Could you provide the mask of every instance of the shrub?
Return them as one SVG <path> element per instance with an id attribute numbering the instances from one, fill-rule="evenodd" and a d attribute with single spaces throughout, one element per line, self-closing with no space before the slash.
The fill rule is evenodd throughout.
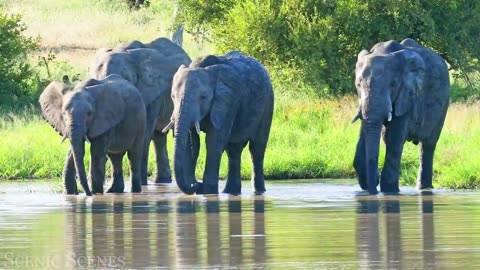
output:
<path id="1" fill-rule="evenodd" d="M 37 91 L 37 87 L 35 87 L 35 73 L 34 69 L 30 63 L 28 57 L 29 53 L 38 48 L 39 38 L 24 37 L 23 33 L 26 29 L 25 25 L 21 22 L 21 16 L 9 14 L 1 7 L 0 8 L 0 72 L 0 105 L 12 105 L 19 100 L 28 98 L 32 91 Z"/>
<path id="2" fill-rule="evenodd" d="M 454 75 L 468 83 L 468 87 L 479 87 L 478 82 L 471 77 L 480 70 L 480 49 L 478 45 L 480 37 L 480 2 L 465 0 L 408 0 L 402 1 L 380 0 L 268 0 L 222 0 L 218 1 L 198 0 L 179 0 L 182 16 L 188 31 L 203 27 L 207 29 L 218 53 L 222 53 L 231 50 L 239 50 L 258 59 L 272 69 L 281 70 L 276 72 L 294 80 L 300 80 L 316 89 L 322 97 L 354 92 L 353 82 L 354 70 L 357 55 L 363 48 L 368 49 L 378 42 L 392 39 L 399 40 L 409 37 L 415 39 L 425 46 L 432 48 L 444 57 L 454 71 Z"/>

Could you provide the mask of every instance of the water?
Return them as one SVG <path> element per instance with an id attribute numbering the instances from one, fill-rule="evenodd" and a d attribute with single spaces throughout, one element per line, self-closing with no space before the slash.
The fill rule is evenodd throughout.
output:
<path id="1" fill-rule="evenodd" d="M 434 191 L 434 195 L 422 195 L 409 188 L 402 188 L 403 196 L 359 196 L 357 186 L 349 183 L 321 182 L 297 183 L 293 182 L 269 183 L 265 196 L 254 196 L 251 189 L 244 187 L 242 196 L 184 196 L 173 186 L 151 186 L 141 195 L 130 194 L 97 196 L 91 198 L 50 193 L 44 186 L 1 186 L 0 203 L 0 269 L 100 269 L 113 268 L 136 269 L 140 268 L 199 269 L 434 269 L 477 269 L 480 264 L 480 192 Z"/>

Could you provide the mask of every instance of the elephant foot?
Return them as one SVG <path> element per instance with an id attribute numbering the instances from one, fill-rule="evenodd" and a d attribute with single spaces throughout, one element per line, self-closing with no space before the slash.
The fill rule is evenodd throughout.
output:
<path id="1" fill-rule="evenodd" d="M 76 190 L 68 190 L 67 188 L 66 193 L 68 195 L 77 195 L 80 193 Z"/>
<path id="2" fill-rule="evenodd" d="M 142 179 L 141 184 L 143 186 L 147 186 L 148 184 L 148 183 L 147 179 Z"/>
<path id="3" fill-rule="evenodd" d="M 266 192 L 265 188 L 264 190 L 260 190 L 259 192 L 259 190 L 255 190 L 254 195 L 262 195 Z"/>
<path id="4" fill-rule="evenodd" d="M 266 191 L 266 189 L 264 185 L 260 185 L 262 186 L 255 186 L 255 195 L 261 195 L 265 193 Z"/>
<path id="5" fill-rule="evenodd" d="M 426 190 L 433 189 L 433 185 L 431 184 L 426 184 L 421 182 L 417 182 L 417 190 Z"/>
<path id="6" fill-rule="evenodd" d="M 388 195 L 395 195 L 399 193 L 400 192 L 399 188 L 397 184 L 381 184 L 381 192 Z"/>
<path id="7" fill-rule="evenodd" d="M 197 190 L 196 194 L 206 194 L 204 195 L 213 194 L 218 194 L 218 185 L 210 185 L 198 182 L 197 185 Z"/>
<path id="8" fill-rule="evenodd" d="M 90 193 L 95 194 L 103 194 L 104 192 L 103 188 L 99 189 L 101 188 L 92 188 L 92 192 Z"/>
<path id="9" fill-rule="evenodd" d="M 135 184 L 133 184 L 131 190 L 132 193 L 141 193 L 141 185 Z"/>
<path id="10" fill-rule="evenodd" d="M 420 194 L 424 196 L 430 196 L 434 195 L 433 190 L 431 189 L 423 189 L 419 190 Z"/>
<path id="11" fill-rule="evenodd" d="M 227 194 L 234 195 L 240 195 L 241 193 L 241 187 L 237 185 L 229 185 L 227 182 L 227 184 L 222 192 Z"/>
<path id="12" fill-rule="evenodd" d="M 361 189 L 365 191 L 369 190 L 368 189 L 368 186 L 366 182 L 366 180 L 364 180 L 358 179 L 358 183 Z"/>
<path id="13" fill-rule="evenodd" d="M 158 184 L 168 184 L 172 183 L 172 179 L 171 176 L 157 176 L 155 180 L 155 183 Z"/>
<path id="14" fill-rule="evenodd" d="M 124 193 L 124 185 L 113 185 L 105 192 L 110 193 Z"/>

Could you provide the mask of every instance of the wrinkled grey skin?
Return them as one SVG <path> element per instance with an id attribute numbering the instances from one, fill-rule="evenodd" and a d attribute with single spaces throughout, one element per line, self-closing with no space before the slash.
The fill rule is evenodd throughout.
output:
<path id="1" fill-rule="evenodd" d="M 393 41 L 382 42 L 377 44 L 369 51 L 364 50 L 359 53 L 356 68 L 356 86 L 359 97 L 359 112 L 355 119 L 362 119 L 361 129 L 354 160 L 354 167 L 357 173 L 361 188 L 372 194 L 377 194 L 378 174 L 378 159 L 380 135 L 383 131 L 383 138 L 386 145 L 386 153 L 384 166 L 380 178 L 380 188 L 383 193 L 399 193 L 399 177 L 401 157 L 405 141 L 411 141 L 415 144 L 419 144 L 420 152 L 420 164 L 417 181 L 417 189 L 432 189 L 433 159 L 434 153 L 444 122 L 449 103 L 450 84 L 448 71 L 445 61 L 438 55 L 431 50 L 420 45 L 412 39 L 405 39 L 400 43 Z"/>
<path id="2" fill-rule="evenodd" d="M 172 101 L 170 97 L 172 79 L 179 66 L 183 64 L 186 65 L 190 64 L 191 60 L 182 48 L 165 38 L 159 38 L 146 45 L 138 41 L 122 44 L 113 49 L 99 49 L 89 68 L 89 73 L 92 78 L 101 79 L 110 74 L 118 74 L 132 83 L 136 86 L 142 95 L 146 107 L 147 117 L 144 145 L 144 151 L 142 159 L 142 184 L 147 185 L 147 174 L 148 156 L 150 140 L 154 141 L 156 156 L 156 172 L 155 183 L 171 183 L 171 173 L 166 145 L 166 135 L 161 132 L 162 128 L 169 123 L 173 107 Z"/>
<path id="3" fill-rule="evenodd" d="M 117 75 L 111 75 L 102 80 L 89 79 L 80 83 L 74 88 L 60 82 L 53 82 L 48 85 L 39 98 L 43 116 L 52 127 L 63 136 L 70 139 L 71 145 L 65 163 L 63 174 L 64 182 L 67 194 L 78 194 L 75 178 L 75 172 L 78 172 L 79 179 L 84 190 L 89 197 L 93 193 L 103 193 L 103 187 L 105 176 L 105 166 L 107 155 L 111 159 L 113 166 L 113 183 L 108 192 L 122 193 L 124 189 L 122 166 L 122 158 L 126 152 L 129 159 L 131 172 L 132 192 L 141 192 L 141 160 L 142 156 L 146 113 L 142 98 L 135 87 L 129 82 Z M 92 182 L 92 193 L 88 185 L 84 164 L 85 140 L 90 141 L 91 162 L 89 175 Z"/>
<path id="4" fill-rule="evenodd" d="M 187 194 L 218 194 L 218 181 L 221 156 L 225 149 L 229 160 L 227 184 L 223 192 L 231 194 L 240 194 L 241 190 L 240 171 L 240 164 L 242 149 L 249 143 L 253 166 L 252 180 L 256 193 L 262 194 L 265 190 L 263 168 L 264 155 L 269 135 L 274 105 L 274 97 L 269 75 L 262 65 L 256 61 L 237 52 L 231 52 L 225 55 L 218 57 L 211 55 L 197 60 L 188 67 L 181 66 L 175 75 L 172 88 L 172 98 L 174 105 L 174 110 L 171 123 L 165 130 L 174 126 L 175 143 L 174 148 L 174 168 L 176 181 L 180 189 Z M 205 143 L 207 152 L 205 169 L 202 184 L 196 181 L 194 173 L 199 151 L 199 134 L 200 130 L 206 133 Z M 199 125 L 198 131 L 195 124 Z"/>

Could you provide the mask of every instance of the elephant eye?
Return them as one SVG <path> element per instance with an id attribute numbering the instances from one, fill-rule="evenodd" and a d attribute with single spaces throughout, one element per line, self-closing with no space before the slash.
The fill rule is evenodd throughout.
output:
<path id="1" fill-rule="evenodd" d="M 201 100 L 205 100 L 208 98 L 204 95 L 203 95 L 201 96 L 200 97 Z"/>

